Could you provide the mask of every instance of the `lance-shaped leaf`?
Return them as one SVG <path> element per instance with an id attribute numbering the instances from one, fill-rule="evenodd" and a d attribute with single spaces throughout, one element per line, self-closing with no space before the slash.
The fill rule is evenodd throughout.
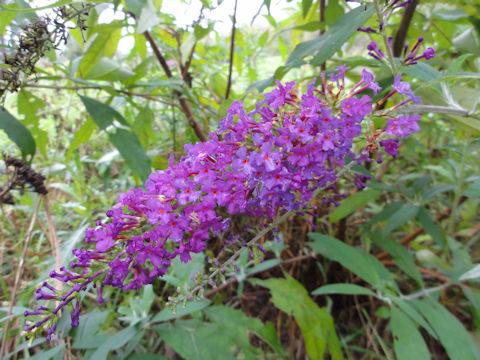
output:
<path id="1" fill-rule="evenodd" d="M 358 27 L 360 27 L 373 15 L 374 11 L 373 6 L 368 6 L 366 10 L 362 5 L 345 14 L 339 19 L 323 34 L 315 39 L 303 42 L 297 45 L 289 57 L 285 65 L 278 68 L 275 72 L 274 76 L 256 83 L 251 86 L 256 86 L 261 91 L 273 84 L 275 80 L 281 80 L 290 69 L 302 66 L 307 63 L 306 57 L 314 57 L 308 62 L 312 65 L 319 66 L 334 55 L 341 47 L 346 42 L 357 32 Z"/>
<path id="2" fill-rule="evenodd" d="M 4 108 L 0 106 L 0 129 L 5 131 L 7 135 L 20 149 L 22 153 L 22 157 L 25 159 L 29 154 L 31 158 L 29 160 L 34 156 L 36 148 L 36 143 L 29 130 L 18 120 L 13 116 Z"/>
<path id="3" fill-rule="evenodd" d="M 119 152 L 126 162 L 129 167 L 145 182 L 151 171 L 150 159 L 145 152 L 138 138 L 135 133 L 129 130 L 130 126 L 123 116 L 114 109 L 107 105 L 87 97 L 79 96 L 93 120 L 101 129 L 107 131 L 110 141 Z"/>

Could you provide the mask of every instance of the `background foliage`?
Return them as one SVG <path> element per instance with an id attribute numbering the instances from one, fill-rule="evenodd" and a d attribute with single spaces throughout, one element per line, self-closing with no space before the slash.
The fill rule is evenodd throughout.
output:
<path id="1" fill-rule="evenodd" d="M 164 11 L 162 0 L 93 1 L 87 4 L 60 0 L 38 9 L 38 3 L 19 0 L 1 3 L 0 30 L 4 60 L 16 52 L 16 41 L 29 24 L 35 24 L 43 16 L 59 19 L 53 10 L 65 5 L 70 14 L 64 30 L 69 34 L 67 42 L 56 41 L 57 49 L 36 43 L 39 55 L 32 73 L 20 72 L 16 89 L 6 80 L 16 69 L 5 61 L 0 65 L 4 108 L 0 113 L 0 151 L 26 159 L 34 169 L 45 176 L 49 193 L 39 206 L 41 196 L 32 192 L 15 194 L 15 205 L 1 204 L 0 239 L 2 348 L 6 359 L 25 358 L 145 359 L 174 358 L 197 359 L 306 359 L 344 359 L 480 359 L 479 224 L 479 119 L 477 114 L 480 43 L 480 4 L 474 1 L 415 1 L 410 26 L 404 24 L 407 12 L 397 11 L 386 26 L 396 41 L 414 43 L 420 35 L 438 54 L 431 62 L 400 68 L 426 106 L 419 133 L 402 143 L 399 159 L 356 169 L 372 176 L 365 190 L 357 192 L 350 183 L 340 183 L 336 191 L 347 196 L 338 207 L 319 205 L 315 215 L 297 215 L 281 225 L 282 241 L 261 240 L 268 251 L 266 261 L 249 260 L 247 251 L 239 259 L 240 274 L 221 287 L 207 290 L 205 300 L 186 304 L 174 313 L 163 306 L 178 286 L 191 285 L 190 275 L 209 266 L 201 253 L 188 264 L 176 263 L 165 279 L 138 292 L 103 294 L 111 300 L 100 307 L 92 296 L 89 313 L 83 315 L 79 327 L 71 330 L 67 313 L 60 326 L 66 339 L 47 343 L 43 337 L 30 344 L 22 337 L 23 311 L 31 307 L 34 288 L 47 277 L 48 269 L 71 260 L 71 250 L 81 243 L 86 226 L 100 219 L 119 194 L 130 186 L 140 186 L 152 170 L 165 168 L 170 154 L 180 157 L 184 144 L 198 141 L 215 129 L 233 100 L 242 99 L 250 108 L 276 80 L 296 80 L 302 89 L 325 68 L 329 70 L 343 63 L 353 68 L 347 74 L 352 84 L 359 80 L 362 66 L 371 68 L 382 85 L 394 82 L 386 68 L 365 54 L 368 35 L 356 31 L 359 26 L 376 26 L 372 11 L 340 1 L 251 1 L 259 9 L 255 19 L 224 19 L 235 24 L 234 40 L 230 32 L 219 31 L 209 15 L 222 1 L 184 2 L 199 13 L 189 26 L 179 26 L 176 17 Z M 206 255 L 213 256 L 222 245 L 212 241 Z M 280 5 L 288 16 L 272 15 Z"/>

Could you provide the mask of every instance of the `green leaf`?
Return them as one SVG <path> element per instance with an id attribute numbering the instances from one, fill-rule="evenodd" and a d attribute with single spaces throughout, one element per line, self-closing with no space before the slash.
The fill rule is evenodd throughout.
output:
<path id="1" fill-rule="evenodd" d="M 0 106 L 0 129 L 4 131 L 7 135 L 20 149 L 22 153 L 22 157 L 30 162 L 35 153 L 36 147 L 36 143 L 29 130 L 18 120 L 14 117 L 2 106 Z"/>
<path id="2" fill-rule="evenodd" d="M 391 316 L 390 326 L 391 325 L 394 342 L 395 353 L 398 360 L 411 360 L 413 353 L 416 360 L 431 359 L 430 354 L 428 349 L 421 334 L 415 325 L 410 319 L 409 317 L 404 314 L 393 305 L 390 312 Z"/>
<path id="3" fill-rule="evenodd" d="M 122 23 L 115 21 L 110 24 L 101 24 L 96 26 L 95 29 L 97 34 L 95 38 L 88 48 L 80 62 L 78 69 L 78 76 L 83 79 L 100 60 L 101 58 L 105 57 L 109 58 L 115 53 L 118 43 L 121 37 L 121 33 Z"/>
<path id="4" fill-rule="evenodd" d="M 443 247 L 445 244 L 444 240 L 441 234 L 438 226 L 433 220 L 428 210 L 424 207 L 420 207 L 418 214 L 418 219 L 420 223 L 428 234 L 433 238 L 436 244 Z"/>
<path id="5" fill-rule="evenodd" d="M 382 231 L 383 235 L 387 235 L 394 230 L 403 225 L 417 215 L 419 208 L 418 206 L 408 203 L 407 203 L 394 213 L 387 221 Z"/>
<path id="6" fill-rule="evenodd" d="M 450 359 L 457 360 L 472 359 L 470 360 L 480 359 L 480 353 L 476 347 L 470 335 L 461 322 L 439 303 L 428 296 L 422 300 L 413 300 L 413 304 L 418 310 L 427 320 L 437 335 L 441 343 L 445 349 Z"/>
<path id="7" fill-rule="evenodd" d="M 99 80 L 103 80 L 112 82 L 117 81 L 124 81 L 135 75 L 134 73 L 128 70 L 123 68 L 113 60 L 104 57 L 99 60 L 89 71 L 89 72 L 84 75 L 84 79 Z"/>
<path id="8" fill-rule="evenodd" d="M 146 154 L 137 136 L 131 131 L 115 126 L 114 120 L 116 120 L 123 126 L 129 128 L 129 125 L 120 113 L 109 106 L 90 98 L 78 95 L 82 101 L 93 120 L 102 130 L 107 131 L 110 141 L 120 153 L 130 168 L 144 181 L 147 179 L 151 171 L 150 160 Z M 111 130 L 112 127 L 116 130 Z"/>
<path id="9" fill-rule="evenodd" d="M 302 0 L 302 5 L 301 3 L 302 9 L 302 14 L 303 18 L 305 18 L 313 2 L 313 0 Z"/>
<path id="10" fill-rule="evenodd" d="M 247 349 L 251 348 L 247 330 L 257 335 L 267 342 L 279 355 L 283 355 L 283 349 L 278 339 L 274 328 L 272 324 L 268 322 L 265 326 L 258 318 L 248 317 L 246 314 L 239 310 L 224 306 L 213 306 L 204 310 L 204 311 L 208 318 L 216 324 L 221 326 L 223 330 L 227 332 L 236 339 L 243 349 Z"/>
<path id="11" fill-rule="evenodd" d="M 412 254 L 408 252 L 406 248 L 393 239 L 389 238 L 383 236 L 381 232 L 372 232 L 374 233 L 369 233 L 369 237 L 378 245 L 385 251 L 392 255 L 393 260 L 398 266 L 402 270 L 408 275 L 417 281 L 418 284 L 423 287 L 423 282 L 422 277 L 415 264 L 414 258 Z"/>
<path id="12" fill-rule="evenodd" d="M 357 32 L 357 28 L 363 25 L 374 13 L 374 6 L 367 6 L 366 12 L 363 6 L 360 6 L 355 9 L 350 11 L 344 15 L 338 20 L 322 35 L 314 39 L 298 44 L 290 55 L 284 66 L 279 68 L 275 72 L 275 76 L 265 80 L 256 83 L 257 88 L 262 91 L 267 87 L 273 84 L 276 79 L 281 80 L 290 69 L 302 66 L 306 63 L 305 58 L 313 56 L 313 58 L 309 63 L 315 66 L 321 65 L 335 54 L 342 46 L 346 42 Z"/>
<path id="13" fill-rule="evenodd" d="M 90 116 L 85 123 L 83 123 L 79 130 L 75 132 L 74 137 L 72 141 L 69 146 L 66 156 L 66 161 L 69 162 L 73 152 L 77 150 L 80 145 L 85 143 L 89 140 L 95 129 L 95 123 Z"/>
<path id="14" fill-rule="evenodd" d="M 114 132 L 110 132 L 108 133 L 111 143 L 115 146 L 122 156 L 129 167 L 144 181 L 146 181 L 151 172 L 150 160 L 134 132 L 119 128 Z"/>
<path id="15" fill-rule="evenodd" d="M 228 333 L 219 330 L 219 326 L 197 320 L 179 320 L 174 325 L 166 324 L 156 327 L 157 332 L 162 339 L 182 357 L 188 360 L 225 360 L 234 359 L 232 348 L 236 347 L 235 339 L 231 338 Z"/>
<path id="16" fill-rule="evenodd" d="M 210 303 L 210 300 L 204 299 L 205 300 L 187 302 L 184 309 L 183 306 L 178 306 L 175 313 L 170 310 L 166 308 L 160 311 L 151 321 L 153 323 L 162 322 L 170 320 L 184 316 L 203 309 L 207 307 Z"/>
<path id="17" fill-rule="evenodd" d="M 341 202 L 340 206 L 337 207 L 330 216 L 330 222 L 336 222 L 344 218 L 352 213 L 359 208 L 365 206 L 369 201 L 374 200 L 379 193 L 379 190 L 370 189 L 368 190 L 364 190 L 356 193 Z"/>
<path id="18" fill-rule="evenodd" d="M 116 334 L 112 336 L 108 337 L 108 338 L 93 354 L 91 358 L 94 359 L 106 359 L 110 351 L 114 349 L 118 349 L 124 345 L 134 337 L 139 331 L 134 327 L 129 327 L 122 330 Z"/>
<path id="19" fill-rule="evenodd" d="M 476 179 L 464 192 L 463 195 L 468 197 L 471 198 L 475 198 L 480 197 L 480 179 Z"/>
<path id="20" fill-rule="evenodd" d="M 374 287 L 378 289 L 385 290 L 388 288 L 398 289 L 391 275 L 385 267 L 373 256 L 364 252 L 364 251 L 350 246 L 332 237 L 318 233 L 310 233 L 309 236 L 314 241 L 308 244 L 314 252 L 319 253 L 328 258 L 339 263 L 369 283 Z"/>
<path id="21" fill-rule="evenodd" d="M 266 280 L 252 279 L 248 280 L 253 284 L 269 288 L 272 296 L 272 301 L 276 307 L 288 314 L 292 314 L 300 328 L 305 341 L 306 350 L 311 359 L 322 359 L 325 353 L 327 347 L 333 359 L 343 359 L 339 341 L 335 329 L 333 320 L 326 308 L 320 308 L 310 297 L 307 291 L 300 283 L 286 273 L 286 279 L 270 279 Z"/>
<path id="22" fill-rule="evenodd" d="M 358 285 L 346 283 L 338 283 L 336 284 L 329 284 L 316 289 L 312 293 L 312 295 L 322 295 L 335 294 L 358 295 L 368 295 L 375 296 L 375 294 L 370 290 L 364 287 Z"/>
<path id="23" fill-rule="evenodd" d="M 16 13 L 15 12 L 5 11 L 0 11 L 0 35 L 4 35 L 5 29 L 11 22 L 11 21 L 15 19 L 16 15 Z M 8 4 L 3 7 L 13 9 L 17 7 L 17 5 L 15 4 Z"/>

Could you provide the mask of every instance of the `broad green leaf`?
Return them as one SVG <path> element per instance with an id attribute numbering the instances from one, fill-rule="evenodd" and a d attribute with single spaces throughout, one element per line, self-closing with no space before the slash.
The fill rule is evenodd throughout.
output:
<path id="1" fill-rule="evenodd" d="M 448 191 L 452 191 L 456 189 L 456 185 L 446 184 L 441 184 L 432 187 L 428 189 L 424 192 L 421 194 L 422 202 L 426 202 L 430 200 L 437 195 Z"/>
<path id="2" fill-rule="evenodd" d="M 57 1 L 52 4 L 40 7 L 32 8 L 23 8 L 13 7 L 6 5 L 0 5 L 0 9 L 3 11 L 10 12 L 20 12 L 18 13 L 27 12 L 35 12 L 41 10 L 49 9 L 50 8 L 59 7 L 76 2 L 78 1 L 74 0 L 60 0 L 58 1 Z"/>
<path id="3" fill-rule="evenodd" d="M 327 23 L 330 24 L 337 20 L 338 19 L 343 15 L 345 11 L 343 6 L 339 3 L 339 0 L 329 0 L 327 5 L 325 9 L 325 18 Z"/>
<path id="4" fill-rule="evenodd" d="M 441 234 L 438 226 L 433 220 L 428 210 L 424 207 L 420 207 L 418 214 L 418 219 L 420 223 L 428 234 L 432 237 L 437 244 L 438 245 L 443 247 L 445 244 L 444 240 Z"/>
<path id="5" fill-rule="evenodd" d="M 236 359 L 233 355 L 233 350 L 237 345 L 235 341 L 228 333 L 221 331 L 219 326 L 197 320 L 179 320 L 174 325 L 168 324 L 161 325 L 156 327 L 156 331 L 162 339 L 182 357 L 188 360 L 223 360 Z"/>
<path id="6" fill-rule="evenodd" d="M 115 52 L 119 41 L 121 37 L 121 32 L 122 24 L 116 21 L 109 24 L 103 24 L 97 25 L 95 29 L 97 34 L 95 38 L 86 51 L 80 62 L 78 69 L 78 77 L 84 78 L 97 63 L 104 57 L 111 57 Z"/>
<path id="7" fill-rule="evenodd" d="M 419 208 L 418 206 L 408 203 L 407 203 L 394 213 L 387 221 L 384 228 L 382 230 L 383 235 L 387 235 L 399 227 L 403 225 L 416 216 L 418 212 Z"/>
<path id="8" fill-rule="evenodd" d="M 318 233 L 310 233 L 309 236 L 314 241 L 308 244 L 315 253 L 319 253 L 332 260 L 338 262 L 361 278 L 369 283 L 376 288 L 384 291 L 388 289 L 396 289 L 397 287 L 391 275 L 385 267 L 373 256 L 364 252 L 364 251 L 350 246 L 332 237 Z"/>
<path id="9" fill-rule="evenodd" d="M 85 79 L 98 80 L 103 80 L 112 82 L 117 81 L 124 81 L 135 75 L 134 73 L 128 70 L 123 68 L 113 60 L 104 57 L 99 60 L 90 70 L 87 74 L 83 75 Z"/>
<path id="10" fill-rule="evenodd" d="M 315 66 L 321 65 L 335 54 L 347 40 L 357 32 L 357 28 L 362 26 L 374 13 L 374 7 L 369 5 L 365 11 L 363 6 L 360 6 L 355 9 L 350 11 L 344 15 L 338 20 L 323 34 L 315 39 L 303 42 L 297 45 L 289 57 L 284 66 L 277 69 L 274 76 L 262 81 L 256 83 L 257 88 L 262 91 L 267 87 L 273 84 L 276 79 L 280 81 L 291 68 L 299 67 L 307 63 L 306 58 L 313 56 L 313 58 L 309 63 Z"/>
<path id="11" fill-rule="evenodd" d="M 476 179 L 464 192 L 463 195 L 468 197 L 471 198 L 475 198 L 480 197 L 480 179 Z"/>
<path id="12" fill-rule="evenodd" d="M 79 95 L 82 101 L 93 120 L 101 129 L 107 131 L 110 141 L 124 158 L 128 166 L 144 181 L 147 179 L 151 171 L 150 160 L 146 154 L 137 136 L 132 132 L 123 128 L 115 126 L 114 120 L 118 121 L 120 125 L 129 128 L 128 122 L 114 109 L 107 105 L 90 98 Z"/>
<path id="13" fill-rule="evenodd" d="M 471 360 L 480 359 L 480 354 L 468 332 L 462 323 L 444 307 L 436 301 L 429 297 L 427 297 L 422 300 L 413 300 L 413 304 L 429 323 L 438 336 L 439 340 L 445 349 L 450 359 L 455 360 L 463 360 L 467 359 Z"/>
<path id="14" fill-rule="evenodd" d="M 305 341 L 306 350 L 311 359 L 322 359 L 327 348 L 330 354 L 333 359 L 343 359 L 343 357 L 333 320 L 326 308 L 320 308 L 310 297 L 307 291 L 300 283 L 287 274 L 285 279 L 270 279 L 266 280 L 252 279 L 248 280 L 253 284 L 269 288 L 272 296 L 272 301 L 276 307 L 288 314 L 292 314 L 300 328 Z"/>
<path id="15" fill-rule="evenodd" d="M 468 280 L 476 279 L 480 278 L 480 264 L 477 264 L 476 266 L 462 275 L 460 276 L 459 280 L 463 281 Z"/>
<path id="16" fill-rule="evenodd" d="M 302 0 L 302 5 L 301 3 L 302 9 L 302 14 L 303 18 L 305 18 L 312 4 L 313 0 Z"/>
<path id="17" fill-rule="evenodd" d="M 374 216 L 365 224 L 365 229 L 369 229 L 374 225 L 378 224 L 378 223 L 386 220 L 392 216 L 403 204 L 402 202 L 392 202 L 394 203 L 386 204 L 383 209 Z"/>
<path id="18" fill-rule="evenodd" d="M 157 15 L 157 12 L 152 0 L 142 1 L 145 3 L 141 10 L 140 14 L 137 18 L 137 27 L 136 34 L 142 34 L 147 31 L 150 31 L 152 28 L 160 23 L 160 19 Z"/>
<path id="19" fill-rule="evenodd" d="M 95 123 L 90 116 L 85 123 L 83 123 L 79 130 L 75 132 L 74 137 L 72 141 L 69 146 L 66 156 L 66 162 L 70 161 L 71 156 L 73 152 L 77 150 L 80 145 L 85 143 L 89 140 L 95 129 Z"/>
<path id="20" fill-rule="evenodd" d="M 379 193 L 379 190 L 369 189 L 367 190 L 359 191 L 341 202 L 340 206 L 337 207 L 330 216 L 330 222 L 336 222 L 344 218 L 349 215 L 355 211 L 359 208 L 364 206 L 370 201 L 374 200 Z"/>
<path id="21" fill-rule="evenodd" d="M 134 337 L 139 331 L 134 327 L 129 327 L 122 330 L 114 335 L 109 337 L 93 354 L 91 358 L 94 359 L 106 359 L 108 355 L 111 350 L 118 349 L 124 345 Z"/>
<path id="22" fill-rule="evenodd" d="M 151 321 L 153 323 L 163 322 L 184 316 L 203 309 L 207 307 L 211 302 L 207 299 L 203 299 L 205 300 L 187 302 L 184 309 L 182 305 L 178 305 L 176 312 L 166 308 L 162 310 L 156 315 L 155 315 Z"/>
<path id="23" fill-rule="evenodd" d="M 329 284 L 316 289 L 312 293 L 312 295 L 322 295 L 335 294 L 358 295 L 368 295 L 375 296 L 375 294 L 370 290 L 364 287 L 358 285 L 346 283 L 338 283 L 336 284 Z"/>
<path id="24" fill-rule="evenodd" d="M 381 232 L 372 232 L 374 233 L 369 233 L 369 237 L 378 245 L 385 251 L 392 255 L 393 260 L 401 270 L 402 270 L 408 275 L 417 281 L 418 284 L 423 287 L 423 282 L 422 277 L 415 264 L 414 258 L 412 254 L 408 252 L 408 250 L 394 239 L 383 236 Z"/>
<path id="25" fill-rule="evenodd" d="M 88 348 L 86 347 L 78 347 L 79 343 L 82 342 L 88 344 L 88 342 L 94 339 L 98 338 L 97 333 L 101 326 L 105 321 L 107 317 L 111 312 L 111 310 L 100 311 L 96 310 L 80 316 L 79 327 L 75 331 L 73 348 Z"/>
<path id="26" fill-rule="evenodd" d="M 404 300 L 397 297 L 390 296 L 389 298 L 391 299 L 393 304 L 394 304 L 404 313 L 409 316 L 411 320 L 419 324 L 423 328 L 427 331 L 432 338 L 437 339 L 437 335 L 436 334 L 428 323 L 423 317 L 416 309 L 411 303 L 410 301 Z"/>
<path id="27" fill-rule="evenodd" d="M 28 358 L 31 360 L 49 360 L 53 358 L 63 350 L 65 346 L 64 344 L 55 347 L 46 351 L 40 352 L 31 357 Z"/>
<path id="28" fill-rule="evenodd" d="M 398 360 L 411 360 L 413 353 L 416 360 L 430 359 L 430 353 L 421 334 L 414 323 L 410 319 L 410 318 L 399 310 L 393 305 L 390 312 L 391 316 L 390 326 L 391 325 L 394 342 L 395 353 Z"/>
<path id="29" fill-rule="evenodd" d="M 126 360 L 167 360 L 169 359 L 159 354 L 143 353 L 136 353 L 127 357 Z"/>
<path id="30" fill-rule="evenodd" d="M 28 127 L 30 132 L 34 138 L 37 147 L 45 157 L 47 154 L 47 149 L 49 138 L 46 132 L 40 128 L 40 118 L 37 113 L 46 106 L 42 99 L 23 89 L 18 92 L 17 101 L 18 111 L 19 115 L 24 115 L 22 122 L 24 124 Z"/>
<path id="31" fill-rule="evenodd" d="M 4 35 L 5 29 L 11 22 L 11 21 L 15 19 L 16 15 L 16 13 L 15 12 L 5 11 L 0 11 L 0 35 Z M 8 4 L 3 7 L 5 8 L 14 8 L 18 6 L 15 4 Z"/>
<path id="32" fill-rule="evenodd" d="M 22 157 L 30 162 L 35 153 L 36 147 L 36 143 L 29 130 L 18 120 L 14 117 L 2 106 L 0 106 L 0 129 L 4 131 L 7 135 L 20 149 L 22 153 Z"/>
<path id="33" fill-rule="evenodd" d="M 283 355 L 283 349 L 278 339 L 274 328 L 272 324 L 268 322 L 265 326 L 258 318 L 248 317 L 246 314 L 239 310 L 224 306 L 213 306 L 204 310 L 204 311 L 208 318 L 216 324 L 221 326 L 225 331 L 238 340 L 243 349 L 250 349 L 250 342 L 247 331 L 251 332 L 257 335 L 267 342 L 279 355 Z"/>
<path id="34" fill-rule="evenodd" d="M 129 167 L 144 181 L 146 181 L 151 172 L 150 160 L 137 137 L 133 132 L 121 128 L 117 128 L 115 132 L 108 132 L 110 141 L 118 150 Z"/>

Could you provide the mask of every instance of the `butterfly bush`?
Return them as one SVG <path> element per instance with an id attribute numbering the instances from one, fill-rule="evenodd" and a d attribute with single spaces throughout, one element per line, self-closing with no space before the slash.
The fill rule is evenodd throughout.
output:
<path id="1" fill-rule="evenodd" d="M 407 83 L 397 76 L 391 90 L 377 103 L 366 92 L 376 95 L 382 90 L 370 72 L 363 70 L 360 81 L 349 89 L 345 89 L 345 66 L 340 66 L 335 73 L 322 75 L 319 88 L 315 87 L 315 80 L 307 86 L 305 94 L 298 96 L 295 82 L 280 83 L 259 102 L 252 111 L 247 111 L 241 101 L 233 102 L 217 131 L 210 134 L 209 141 L 185 146 L 185 155 L 177 163 L 171 156 L 166 170 L 158 170 L 150 175 L 143 188 L 133 188 L 119 196 L 118 203 L 105 213 L 108 220 L 86 230 L 84 247 L 73 250 L 74 260 L 70 265 L 51 272 L 49 277 L 64 283 L 67 290 L 58 290 L 45 281 L 36 292 L 36 299 L 47 301 L 33 311 L 25 311 L 27 321 L 24 330 L 32 335 L 47 330 L 47 340 L 54 334 L 61 309 L 71 307 L 71 326 L 78 326 L 82 293 L 91 288 L 96 288 L 98 302 L 103 303 L 102 289 L 107 286 L 124 290 L 137 290 L 166 274 L 175 257 L 187 263 L 192 255 L 203 251 L 208 239 L 228 231 L 231 217 L 220 214 L 236 214 L 249 215 L 268 220 L 289 211 L 304 208 L 318 191 L 334 184 L 347 163 L 361 163 L 375 157 L 380 163 L 382 151 L 396 157 L 399 145 L 399 139 L 418 131 L 419 115 L 392 116 L 388 111 L 378 118 L 383 127 L 375 129 L 373 119 L 380 105 L 396 94 L 400 94 L 398 104 L 418 101 Z M 362 177 L 354 176 L 354 184 L 363 187 Z"/>

